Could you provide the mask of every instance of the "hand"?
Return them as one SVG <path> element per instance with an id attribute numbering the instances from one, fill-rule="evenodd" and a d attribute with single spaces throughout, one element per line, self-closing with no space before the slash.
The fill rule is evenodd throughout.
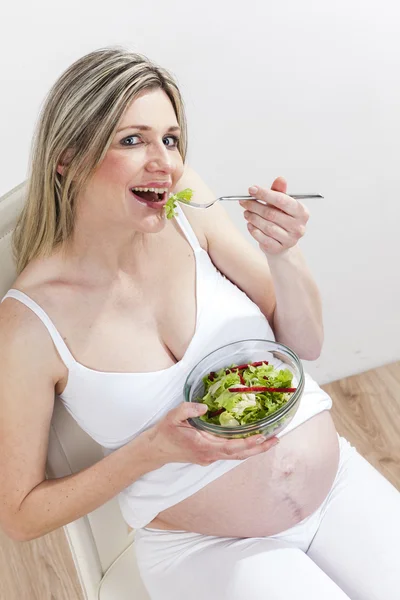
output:
<path id="1" fill-rule="evenodd" d="M 173 462 L 187 462 L 207 466 L 218 460 L 243 460 L 249 457 L 259 454 L 268 450 L 279 441 L 276 437 L 266 440 L 260 436 L 256 435 L 243 439 L 225 439 L 198 430 L 187 422 L 187 418 L 199 416 L 205 413 L 207 409 L 206 405 L 202 404 L 184 402 L 170 412 L 157 424 L 145 432 L 148 436 L 149 442 L 149 449 L 156 464 L 162 465 Z"/>
<path id="2" fill-rule="evenodd" d="M 249 188 L 249 193 L 256 198 L 268 204 L 264 205 L 254 200 L 241 201 L 240 204 L 246 209 L 244 215 L 248 222 L 247 226 L 249 231 L 265 254 L 276 255 L 281 254 L 296 245 L 299 239 L 305 234 L 306 226 L 310 215 L 304 205 L 286 194 L 287 184 L 284 178 L 278 177 L 272 184 L 271 190 L 263 188 Z"/>

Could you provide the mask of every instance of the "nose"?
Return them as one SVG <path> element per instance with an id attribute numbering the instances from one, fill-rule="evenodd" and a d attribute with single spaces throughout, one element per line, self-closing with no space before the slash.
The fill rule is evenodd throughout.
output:
<path id="1" fill-rule="evenodd" d="M 148 160 L 147 169 L 152 172 L 160 171 L 164 173 L 170 173 L 174 170 L 172 158 L 170 152 L 162 142 L 152 145 L 151 155 Z"/>

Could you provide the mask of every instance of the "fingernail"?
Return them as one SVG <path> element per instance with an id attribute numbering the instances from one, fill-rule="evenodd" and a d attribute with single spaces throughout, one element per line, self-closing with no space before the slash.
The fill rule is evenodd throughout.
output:
<path id="1" fill-rule="evenodd" d="M 256 194 L 258 191 L 258 187 L 256 186 L 251 186 L 249 189 L 250 194 Z"/>
<path id="2" fill-rule="evenodd" d="M 260 444 L 264 442 L 264 440 L 265 442 L 267 438 L 263 436 L 260 436 L 256 441 L 257 444 Z"/>
<path id="3" fill-rule="evenodd" d="M 280 442 L 279 438 L 276 438 L 276 439 L 272 445 L 272 447 L 276 445 Z"/>

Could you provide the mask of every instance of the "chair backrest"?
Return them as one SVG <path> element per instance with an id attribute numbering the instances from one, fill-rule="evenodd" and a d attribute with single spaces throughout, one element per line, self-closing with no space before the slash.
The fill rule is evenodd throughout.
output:
<path id="1" fill-rule="evenodd" d="M 117 499 L 114 498 L 88 515 L 64 527 L 83 588 L 90 598 L 97 598 L 97 588 L 105 572 L 133 541 L 133 533 L 129 531 L 120 511 Z M 102 448 L 84 432 L 80 428 L 64 407 L 60 400 L 56 397 L 49 439 L 47 470 L 47 477 L 52 478 L 62 477 L 81 470 L 93 464 L 104 457 Z M 15 280 L 15 267 L 11 250 L 11 237 L 18 216 L 23 206 L 26 192 L 26 183 L 18 186 L 0 198 L 0 299 L 4 296 Z"/>

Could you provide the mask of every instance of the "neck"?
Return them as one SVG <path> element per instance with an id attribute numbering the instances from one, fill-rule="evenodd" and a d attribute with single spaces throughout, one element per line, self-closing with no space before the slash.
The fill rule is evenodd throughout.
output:
<path id="1" fill-rule="evenodd" d="M 93 210 L 85 210 L 81 208 L 77 213 L 73 235 L 62 250 L 72 267 L 91 279 L 100 277 L 106 280 L 114 280 L 122 275 L 136 272 L 137 268 L 143 261 L 154 243 L 154 234 L 138 232 L 129 227 L 125 227 L 120 224 Z"/>

